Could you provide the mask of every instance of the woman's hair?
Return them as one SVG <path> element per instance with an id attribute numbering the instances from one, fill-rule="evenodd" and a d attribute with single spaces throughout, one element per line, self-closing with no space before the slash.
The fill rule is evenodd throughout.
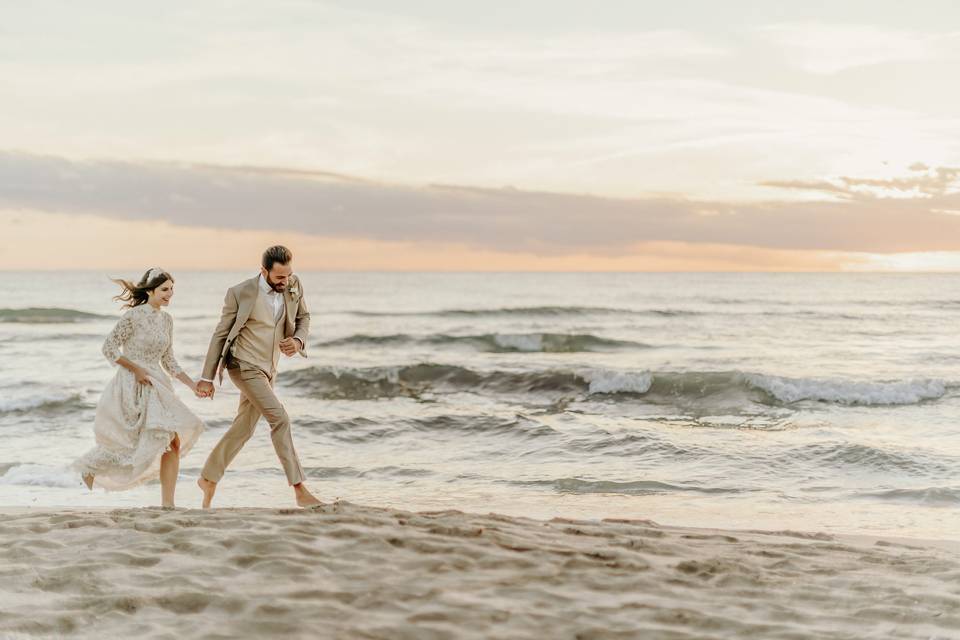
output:
<path id="1" fill-rule="evenodd" d="M 132 308 L 144 304 L 148 301 L 149 293 L 169 280 L 173 282 L 173 277 L 167 272 L 159 268 L 153 268 L 145 272 L 137 284 L 124 279 L 112 279 L 113 282 L 121 286 L 122 292 L 112 298 L 116 301 L 124 302 L 126 307 Z"/>

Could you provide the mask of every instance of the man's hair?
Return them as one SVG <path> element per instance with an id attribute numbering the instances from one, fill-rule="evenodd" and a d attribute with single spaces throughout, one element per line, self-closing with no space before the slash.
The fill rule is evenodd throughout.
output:
<path id="1" fill-rule="evenodd" d="M 276 245 L 265 250 L 262 257 L 262 267 L 268 271 L 271 271 L 274 264 L 279 263 L 285 265 L 289 263 L 292 259 L 292 251 L 281 245 Z"/>

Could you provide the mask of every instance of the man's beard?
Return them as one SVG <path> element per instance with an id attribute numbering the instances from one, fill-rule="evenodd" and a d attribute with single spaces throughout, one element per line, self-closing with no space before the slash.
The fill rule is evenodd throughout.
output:
<path id="1" fill-rule="evenodd" d="M 285 291 L 286 285 L 282 283 L 274 283 L 267 275 L 266 280 L 271 289 L 278 293 L 284 293 Z"/>

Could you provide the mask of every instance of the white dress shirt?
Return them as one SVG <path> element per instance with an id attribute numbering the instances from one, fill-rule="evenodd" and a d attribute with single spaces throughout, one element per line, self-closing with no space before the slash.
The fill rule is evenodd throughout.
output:
<path id="1" fill-rule="evenodd" d="M 259 278 L 259 286 L 261 294 L 266 295 L 268 304 L 273 308 L 275 318 L 275 322 L 279 320 L 283 312 L 284 301 L 282 295 L 274 290 L 266 280 L 262 273 Z"/>
<path id="2" fill-rule="evenodd" d="M 274 311 L 275 321 L 279 321 L 283 312 L 285 302 L 282 294 L 275 291 L 266 280 L 261 272 L 259 279 L 259 287 L 262 294 L 266 295 L 268 304 L 271 305 Z M 303 349 L 303 341 L 298 337 L 294 336 L 294 338 L 300 344 L 300 348 Z"/>

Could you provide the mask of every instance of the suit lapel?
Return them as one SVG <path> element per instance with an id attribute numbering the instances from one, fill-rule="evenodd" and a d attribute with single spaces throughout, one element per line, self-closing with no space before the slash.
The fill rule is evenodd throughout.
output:
<path id="1" fill-rule="evenodd" d="M 295 321 L 294 302 L 288 289 L 284 294 L 284 299 L 286 315 L 286 321 L 287 335 L 292 335 L 295 329 Z"/>
<path id="2" fill-rule="evenodd" d="M 241 299 L 239 300 L 237 321 L 235 326 L 238 330 L 244 326 L 252 313 L 253 307 L 257 300 L 259 293 L 259 275 L 245 282 L 241 294 Z"/>

